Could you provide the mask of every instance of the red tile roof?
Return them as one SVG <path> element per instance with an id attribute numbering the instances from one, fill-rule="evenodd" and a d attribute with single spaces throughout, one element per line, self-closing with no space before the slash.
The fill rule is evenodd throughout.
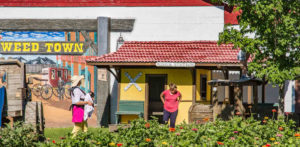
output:
<path id="1" fill-rule="evenodd" d="M 223 44 L 218 46 L 216 41 L 151 41 L 147 42 L 139 41 L 127 41 L 115 52 L 111 53 L 98 57 L 88 59 L 87 62 L 98 63 L 145 63 L 168 62 L 182 62 L 205 63 L 240 63 L 237 59 L 237 55 L 239 50 L 232 49 L 233 45 L 231 44 Z"/>

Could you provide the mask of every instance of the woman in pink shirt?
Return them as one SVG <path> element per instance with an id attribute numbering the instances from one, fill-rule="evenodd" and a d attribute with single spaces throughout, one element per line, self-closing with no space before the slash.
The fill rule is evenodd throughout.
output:
<path id="1" fill-rule="evenodd" d="M 176 116 L 177 118 L 178 110 L 178 105 L 181 99 L 181 94 L 178 90 L 177 92 L 177 87 L 174 83 L 170 83 L 169 86 L 169 90 L 166 90 L 164 91 L 160 94 L 161 100 L 164 104 L 164 109 L 163 120 L 166 124 L 170 118 L 170 128 L 175 128 Z"/>

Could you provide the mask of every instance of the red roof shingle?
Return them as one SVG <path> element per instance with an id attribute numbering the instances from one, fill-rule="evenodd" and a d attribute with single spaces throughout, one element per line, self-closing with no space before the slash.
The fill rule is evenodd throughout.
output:
<path id="1" fill-rule="evenodd" d="M 237 59 L 238 49 L 232 49 L 233 45 L 231 44 L 223 44 L 218 46 L 216 41 L 151 41 L 147 42 L 141 41 L 127 41 L 115 52 L 111 53 L 98 57 L 92 58 L 87 60 L 87 62 L 100 63 L 145 63 L 168 62 L 182 62 L 205 63 L 240 63 Z"/>

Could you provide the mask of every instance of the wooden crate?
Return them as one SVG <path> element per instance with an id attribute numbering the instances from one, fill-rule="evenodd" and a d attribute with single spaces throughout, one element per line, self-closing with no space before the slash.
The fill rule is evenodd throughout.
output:
<path id="1" fill-rule="evenodd" d="M 208 121 L 213 121 L 213 112 L 212 105 L 195 104 L 194 104 L 190 107 L 189 112 L 189 123 L 195 123 L 193 122 L 200 124 L 206 123 Z M 209 120 L 206 120 L 207 119 Z"/>

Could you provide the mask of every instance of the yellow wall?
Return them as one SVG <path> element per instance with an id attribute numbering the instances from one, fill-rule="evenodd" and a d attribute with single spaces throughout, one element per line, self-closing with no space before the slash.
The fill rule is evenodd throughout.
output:
<path id="1" fill-rule="evenodd" d="M 191 70 L 187 69 L 122 69 L 121 72 L 121 83 L 120 96 L 120 100 L 144 101 L 145 99 L 145 90 L 146 74 L 167 74 L 168 83 L 167 84 L 171 83 L 171 82 L 176 84 L 177 85 L 177 89 L 181 92 L 182 96 L 182 100 L 192 100 L 192 74 Z M 142 75 L 138 78 L 136 82 L 142 89 L 141 91 L 138 91 L 136 87 L 133 84 L 126 92 L 124 89 L 128 84 L 130 82 L 128 78 L 124 75 L 126 71 L 133 79 L 137 76 L 139 72 L 142 72 Z"/>
<path id="2" fill-rule="evenodd" d="M 182 96 L 182 100 L 186 100 L 189 102 L 182 102 L 179 104 L 178 115 L 176 123 L 178 124 L 184 121 L 188 122 L 188 112 L 189 108 L 192 104 L 193 91 L 192 86 L 193 82 L 192 75 L 192 70 L 190 69 L 142 69 L 136 68 L 138 69 L 122 69 L 121 72 L 120 96 L 120 100 L 143 101 L 145 101 L 145 90 L 146 74 L 167 74 L 167 84 L 172 83 L 170 82 L 177 84 L 177 89 L 181 92 Z M 200 96 L 199 92 L 200 88 L 200 74 L 206 74 L 209 81 L 211 75 L 209 70 L 197 70 L 196 77 L 198 79 L 196 82 L 197 85 L 196 90 L 196 96 L 197 100 L 200 100 Z M 134 79 L 141 71 L 142 75 L 137 79 L 136 83 L 140 86 L 142 90 L 140 91 L 133 85 L 126 91 L 123 89 L 130 83 L 129 79 L 125 75 L 126 71 Z M 136 118 L 132 116 L 122 116 L 121 121 L 122 123 L 134 118 Z M 208 102 L 210 99 L 210 87 L 207 87 L 208 93 Z"/>
<path id="3" fill-rule="evenodd" d="M 211 79 L 211 71 L 209 70 L 201 69 L 197 69 L 196 72 L 196 101 L 200 101 L 200 103 L 206 104 L 210 104 L 211 94 L 211 86 L 207 84 L 207 96 L 206 101 L 203 100 L 200 95 L 200 76 L 202 75 L 206 75 L 207 77 L 207 81 L 210 81 Z"/>

